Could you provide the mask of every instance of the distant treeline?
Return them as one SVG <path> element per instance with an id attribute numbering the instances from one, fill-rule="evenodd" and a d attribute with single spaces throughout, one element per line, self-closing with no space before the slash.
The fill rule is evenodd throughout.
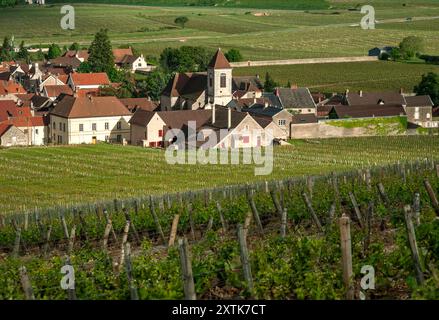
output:
<path id="1" fill-rule="evenodd" d="M 279 9 L 302 10 L 311 10 L 326 9 L 329 7 L 329 3 L 325 0 L 296 0 L 294 1 L 288 0 L 214 0 L 73 0 L 67 2 L 72 3 L 97 3 L 118 4 L 135 5 L 158 6 L 209 6 L 234 7 L 264 9 Z M 48 0 L 45 2 L 49 4 L 54 3 L 66 3 L 68 0 Z"/>

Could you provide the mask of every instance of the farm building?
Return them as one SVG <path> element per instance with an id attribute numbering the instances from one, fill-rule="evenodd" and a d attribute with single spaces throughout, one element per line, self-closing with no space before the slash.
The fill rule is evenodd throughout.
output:
<path id="1" fill-rule="evenodd" d="M 405 97 L 406 103 L 405 110 L 407 114 L 408 120 L 409 122 L 422 127 L 433 127 L 433 103 L 430 96 L 422 95 L 424 96 L 409 96 Z"/>
<path id="2" fill-rule="evenodd" d="M 312 96 L 308 88 L 301 88 L 294 86 L 290 88 L 276 88 L 275 93 L 281 103 L 282 107 L 283 108 L 293 113 L 310 114 L 316 114 L 316 105 Z"/>

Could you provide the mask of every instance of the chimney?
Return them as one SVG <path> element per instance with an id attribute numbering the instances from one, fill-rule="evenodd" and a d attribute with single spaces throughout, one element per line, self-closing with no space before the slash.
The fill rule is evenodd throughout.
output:
<path id="1" fill-rule="evenodd" d="M 363 92 L 361 89 L 359 92 L 359 96 L 362 97 L 363 97 Z"/>
<path id="2" fill-rule="evenodd" d="M 213 104 L 212 109 L 212 124 L 215 124 L 216 120 L 216 111 L 215 104 Z"/>
<path id="3" fill-rule="evenodd" d="M 231 127 L 231 119 L 232 115 L 231 108 L 228 108 L 228 129 L 232 128 Z"/>

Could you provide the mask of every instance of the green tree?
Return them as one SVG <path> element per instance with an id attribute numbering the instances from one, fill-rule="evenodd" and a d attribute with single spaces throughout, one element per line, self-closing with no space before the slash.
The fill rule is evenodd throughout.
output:
<path id="1" fill-rule="evenodd" d="M 423 51 L 424 47 L 424 43 L 422 38 L 414 36 L 410 36 L 403 39 L 399 46 L 401 52 L 404 59 L 411 59 L 415 57 L 421 53 Z"/>
<path id="2" fill-rule="evenodd" d="M 14 55 L 14 50 L 11 37 L 7 36 L 5 36 L 3 42 L 0 52 L 0 61 L 9 61 L 13 59 Z"/>
<path id="3" fill-rule="evenodd" d="M 399 47 L 395 47 L 397 48 L 393 48 L 390 54 L 392 60 L 395 61 L 402 59 L 403 57 L 401 50 Z"/>
<path id="4" fill-rule="evenodd" d="M 110 72 L 114 67 L 114 57 L 112 52 L 112 48 L 107 29 L 101 29 L 96 35 L 89 49 L 89 56 L 88 61 L 92 72 Z"/>
<path id="5" fill-rule="evenodd" d="M 267 92 L 272 92 L 276 89 L 275 88 L 279 86 L 280 85 L 276 82 L 274 80 L 268 72 L 267 71 L 265 78 L 264 87 L 264 91 Z"/>
<path id="6" fill-rule="evenodd" d="M 179 16 L 181 17 L 177 17 L 174 21 L 174 23 L 178 25 L 182 28 L 185 28 L 185 24 L 190 20 L 185 16 Z"/>
<path id="7" fill-rule="evenodd" d="M 38 51 L 35 55 L 35 60 L 37 61 L 41 61 L 45 59 L 45 56 L 41 48 L 41 46 Z"/>
<path id="8" fill-rule="evenodd" d="M 205 71 L 210 60 L 212 55 L 213 54 L 203 47 L 184 46 L 180 48 L 165 48 L 160 57 L 160 64 L 165 71 L 169 73 L 176 72 L 190 72 Z"/>
<path id="9" fill-rule="evenodd" d="M 85 61 L 81 63 L 79 67 L 78 67 L 76 71 L 79 73 L 91 73 L 92 71 L 90 64 L 86 61 Z"/>
<path id="10" fill-rule="evenodd" d="M 160 70 L 155 70 L 147 76 L 145 80 L 137 83 L 138 95 L 142 97 L 149 97 L 153 100 L 159 100 L 162 92 L 166 86 L 171 77 L 171 74 L 167 74 Z"/>
<path id="11" fill-rule="evenodd" d="M 20 42 L 19 51 L 16 56 L 18 59 L 26 61 L 28 64 L 30 61 L 30 56 L 28 51 L 25 45 L 24 41 Z"/>
<path id="12" fill-rule="evenodd" d="M 240 62 L 244 60 L 244 59 L 242 55 L 238 49 L 231 48 L 225 55 L 229 62 Z"/>
<path id="13" fill-rule="evenodd" d="M 439 105 L 439 75 L 435 73 L 431 72 L 427 74 L 423 74 L 421 82 L 416 86 L 415 85 L 414 92 L 418 95 L 429 95 L 431 98 L 435 106 Z"/>
<path id="14" fill-rule="evenodd" d="M 80 46 L 79 43 L 75 42 L 71 44 L 68 49 L 72 51 L 76 51 L 80 50 Z"/>
<path id="15" fill-rule="evenodd" d="M 51 44 L 49 47 L 49 49 L 47 55 L 47 59 L 49 59 L 49 60 L 57 58 L 61 56 L 62 52 L 61 48 L 56 44 Z"/>

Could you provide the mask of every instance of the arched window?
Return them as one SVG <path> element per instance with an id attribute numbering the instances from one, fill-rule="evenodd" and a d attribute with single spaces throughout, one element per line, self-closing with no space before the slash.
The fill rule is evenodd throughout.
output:
<path id="1" fill-rule="evenodd" d="M 221 88 L 226 88 L 227 86 L 227 75 L 225 73 L 221 73 L 220 80 L 220 84 Z"/>

